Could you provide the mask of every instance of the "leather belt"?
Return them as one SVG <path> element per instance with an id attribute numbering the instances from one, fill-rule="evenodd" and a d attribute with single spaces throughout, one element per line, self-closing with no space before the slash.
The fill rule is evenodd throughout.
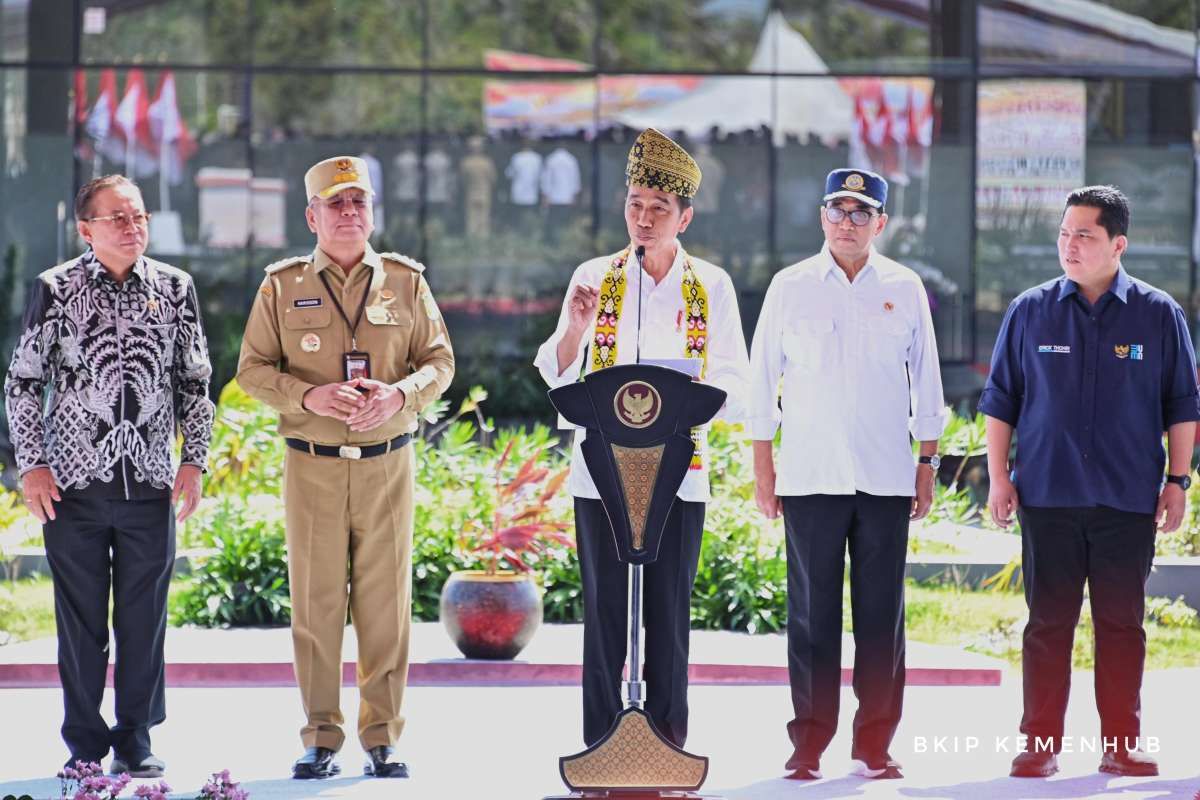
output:
<path id="1" fill-rule="evenodd" d="M 382 455 L 406 446 L 411 440 L 411 434 L 403 434 L 389 441 L 377 444 L 364 446 L 352 446 L 348 445 L 338 446 L 315 444 L 301 439 L 285 438 L 287 447 L 314 455 L 355 460 Z"/>

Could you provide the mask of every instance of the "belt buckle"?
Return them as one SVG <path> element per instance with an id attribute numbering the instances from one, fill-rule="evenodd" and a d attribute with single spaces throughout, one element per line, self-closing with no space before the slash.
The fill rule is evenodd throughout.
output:
<path id="1" fill-rule="evenodd" d="M 338 454 L 340 458 L 357 460 L 362 458 L 362 451 L 360 447 L 354 446 L 340 446 Z"/>

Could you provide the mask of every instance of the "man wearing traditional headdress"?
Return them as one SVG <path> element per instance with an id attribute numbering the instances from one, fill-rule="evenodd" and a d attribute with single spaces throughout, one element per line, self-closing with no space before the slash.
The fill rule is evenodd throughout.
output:
<path id="1" fill-rule="evenodd" d="M 734 287 L 725 270 L 689 255 L 678 241 L 693 219 L 692 203 L 702 178 L 697 164 L 683 148 L 656 130 L 648 129 L 637 138 L 628 156 L 624 212 L 631 243 L 619 252 L 584 262 L 573 273 L 555 333 L 540 347 L 534 363 L 552 389 L 578 380 L 585 372 L 647 359 L 697 359 L 699 379 L 727 391 L 728 400 L 718 417 L 733 421 L 744 416 L 742 394 L 749 381 L 749 364 Z M 687 734 L 687 679 L 691 588 L 695 578 L 710 491 L 704 430 L 692 433 L 698 448 L 669 515 L 657 561 L 645 566 L 644 598 L 646 711 L 660 733 L 682 748 Z M 576 531 L 584 594 L 583 706 L 585 743 L 590 747 L 603 737 L 622 708 L 620 686 L 626 656 L 627 612 L 627 564 L 619 561 L 611 527 L 581 453 L 584 430 L 575 434 L 570 486 L 575 502 Z M 636 254 L 644 247 L 640 265 Z"/>

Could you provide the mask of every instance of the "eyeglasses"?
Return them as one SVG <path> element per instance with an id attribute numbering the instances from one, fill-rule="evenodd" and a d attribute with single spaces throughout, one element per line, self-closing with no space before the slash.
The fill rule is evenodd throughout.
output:
<path id="1" fill-rule="evenodd" d="M 856 209 L 848 212 L 841 208 L 836 206 L 823 206 L 825 216 L 828 222 L 832 224 L 840 224 L 848 215 L 853 226 L 861 227 L 867 225 L 876 215 L 871 212 L 860 209 Z"/>
<path id="2" fill-rule="evenodd" d="M 132 224 L 139 228 L 144 228 L 148 227 L 151 215 L 145 212 L 140 212 L 131 216 L 121 213 L 85 219 L 86 222 L 109 222 L 114 228 L 123 229 Z"/>

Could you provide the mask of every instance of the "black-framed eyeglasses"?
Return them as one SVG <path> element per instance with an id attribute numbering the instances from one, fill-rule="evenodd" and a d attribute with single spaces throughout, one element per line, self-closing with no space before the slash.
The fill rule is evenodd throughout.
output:
<path id="1" fill-rule="evenodd" d="M 867 225 L 876 215 L 872 212 L 861 209 L 856 209 L 848 212 L 842 208 L 837 206 L 823 206 L 825 217 L 831 224 L 840 224 L 848 215 L 853 226 L 861 227 Z"/>
<path id="2" fill-rule="evenodd" d="M 86 222 L 108 222 L 114 227 L 119 230 L 124 229 L 131 223 L 139 228 L 144 228 L 148 227 L 151 215 L 147 212 L 140 212 L 132 215 L 128 215 L 123 213 L 118 213 L 105 216 L 94 217 L 85 219 Z"/>

